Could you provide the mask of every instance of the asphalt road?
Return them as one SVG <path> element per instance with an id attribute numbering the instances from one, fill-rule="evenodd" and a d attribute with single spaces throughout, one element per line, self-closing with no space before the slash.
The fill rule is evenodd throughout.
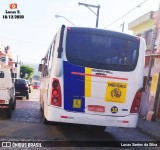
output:
<path id="1" fill-rule="evenodd" d="M 136 129 L 122 128 L 106 128 L 104 132 L 98 128 L 91 128 L 87 126 L 72 124 L 56 123 L 52 123 L 48 125 L 44 125 L 42 122 L 42 114 L 40 110 L 39 99 L 39 91 L 34 89 L 30 95 L 30 99 L 29 100 L 21 99 L 17 99 L 17 105 L 16 110 L 13 111 L 11 119 L 7 119 L 2 115 L 4 114 L 0 113 L 0 141 L 4 141 L 5 140 L 9 141 L 13 140 L 28 141 L 52 141 L 52 145 L 54 141 L 64 141 L 71 144 L 73 147 L 77 149 L 76 144 L 79 144 L 77 143 L 73 143 L 73 141 L 84 141 L 80 144 L 84 145 L 88 143 L 85 141 L 92 141 L 95 145 L 97 141 L 114 141 L 118 142 L 122 141 L 124 142 L 135 141 L 155 141 L 154 139 L 148 136 Z M 60 143 L 61 145 L 66 144 L 64 143 Z M 136 147 L 136 149 L 140 149 L 138 148 Z M 134 148 L 130 148 L 128 149 L 132 149 Z M 101 149 L 103 149 L 102 146 Z"/>

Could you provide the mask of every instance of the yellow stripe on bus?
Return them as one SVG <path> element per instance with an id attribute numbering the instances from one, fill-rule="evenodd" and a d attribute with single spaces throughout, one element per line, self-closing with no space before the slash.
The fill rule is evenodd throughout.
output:
<path id="1" fill-rule="evenodd" d="M 91 76 L 85 76 L 85 97 L 91 97 Z M 91 74 L 91 68 L 89 68 L 85 67 L 85 74 Z"/>

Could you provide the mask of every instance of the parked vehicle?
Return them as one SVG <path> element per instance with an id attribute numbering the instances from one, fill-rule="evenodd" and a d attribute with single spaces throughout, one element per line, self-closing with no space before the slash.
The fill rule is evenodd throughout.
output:
<path id="1" fill-rule="evenodd" d="M 11 116 L 11 110 L 13 110 L 17 107 L 16 106 L 15 91 L 14 84 L 12 80 L 10 69 L 6 68 L 0 68 L 0 107 L 1 109 L 5 109 L 7 117 L 10 118 Z"/>
<path id="2" fill-rule="evenodd" d="M 26 97 L 26 99 L 29 99 L 29 83 L 28 85 L 27 80 L 23 79 L 15 79 L 15 96 L 18 97 Z"/>
<path id="3" fill-rule="evenodd" d="M 40 84 L 39 82 L 33 82 L 33 89 L 38 89 Z"/>

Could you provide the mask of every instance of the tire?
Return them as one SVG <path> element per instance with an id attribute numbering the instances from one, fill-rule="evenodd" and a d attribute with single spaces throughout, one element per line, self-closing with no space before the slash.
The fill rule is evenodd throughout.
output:
<path id="1" fill-rule="evenodd" d="M 105 126 L 98 126 L 94 129 L 98 131 L 104 132 L 106 128 Z"/>
<path id="2" fill-rule="evenodd" d="M 9 109 L 6 109 L 6 116 L 7 118 L 11 118 L 11 108 L 7 108 Z"/>
<path id="3" fill-rule="evenodd" d="M 14 103 L 13 101 L 11 108 L 13 110 L 15 110 L 16 106 L 16 99 L 14 99 Z"/>
<path id="4" fill-rule="evenodd" d="M 27 94 L 26 97 L 27 101 L 29 98 L 29 94 Z"/>
<path id="5" fill-rule="evenodd" d="M 48 123 L 49 125 L 49 122 L 46 118 L 44 114 L 44 108 L 43 106 L 42 113 L 43 117 L 42 118 L 42 123 L 47 125 Z"/>
<path id="6" fill-rule="evenodd" d="M 43 108 L 44 110 L 44 103 L 42 107 L 41 100 L 40 101 L 40 110 L 43 114 L 44 113 Z"/>
<path id="7" fill-rule="evenodd" d="M 45 117 L 43 113 L 43 117 L 42 120 L 43 124 L 47 125 L 48 123 L 49 125 L 49 122 Z"/>
<path id="8" fill-rule="evenodd" d="M 89 129 L 101 132 L 105 132 L 103 131 L 107 128 L 104 126 L 97 126 L 87 125 L 87 126 Z"/>
<path id="9" fill-rule="evenodd" d="M 40 111 L 43 112 L 43 109 L 40 103 Z"/>

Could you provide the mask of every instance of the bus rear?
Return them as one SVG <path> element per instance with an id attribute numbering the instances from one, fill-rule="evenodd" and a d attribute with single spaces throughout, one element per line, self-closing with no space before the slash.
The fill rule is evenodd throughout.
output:
<path id="1" fill-rule="evenodd" d="M 105 30 L 86 28 L 68 28 L 64 27 L 63 44 L 63 49 L 61 58 L 62 60 L 62 75 L 59 79 L 53 77 L 61 90 L 61 101 L 59 106 L 61 107 L 60 116 L 60 122 L 67 122 L 71 123 L 104 126 L 127 127 L 136 127 L 140 104 L 143 82 L 144 57 L 145 49 L 145 44 L 144 40 L 138 37 L 116 32 Z"/>

